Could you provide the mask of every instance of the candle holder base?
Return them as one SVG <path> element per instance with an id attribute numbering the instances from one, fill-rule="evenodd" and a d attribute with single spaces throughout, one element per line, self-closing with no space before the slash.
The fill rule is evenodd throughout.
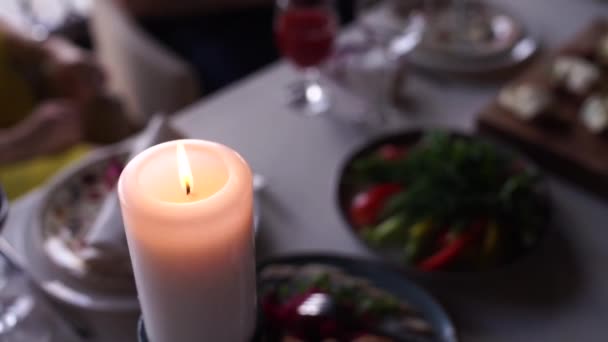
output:
<path id="1" fill-rule="evenodd" d="M 137 330 L 139 331 L 137 332 L 138 338 L 138 342 L 149 342 L 145 329 L 145 325 L 144 324 L 143 319 L 140 318 L 138 324 Z"/>

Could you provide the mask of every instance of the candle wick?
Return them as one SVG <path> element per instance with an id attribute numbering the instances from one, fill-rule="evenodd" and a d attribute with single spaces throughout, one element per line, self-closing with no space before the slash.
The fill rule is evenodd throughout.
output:
<path id="1" fill-rule="evenodd" d="M 186 193 L 188 196 L 191 192 L 191 189 L 189 184 L 187 182 L 186 185 Z"/>

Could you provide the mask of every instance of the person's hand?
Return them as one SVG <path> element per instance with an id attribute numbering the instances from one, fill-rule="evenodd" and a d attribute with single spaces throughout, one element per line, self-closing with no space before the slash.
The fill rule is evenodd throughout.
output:
<path id="1" fill-rule="evenodd" d="M 44 102 L 32 112 L 28 118 L 20 124 L 19 128 L 21 131 L 20 136 L 23 146 L 29 147 L 28 150 L 32 151 L 33 155 L 47 154 L 59 151 L 72 146 L 81 141 L 83 138 L 82 118 L 77 108 L 72 102 L 62 100 Z"/>
<path id="2" fill-rule="evenodd" d="M 104 91 L 104 76 L 101 67 L 89 53 L 61 39 L 54 38 L 45 42 L 45 48 L 48 52 L 48 58 L 45 62 L 45 71 L 48 81 L 51 93 L 56 97 L 62 97 L 67 98 L 80 104 L 84 103 L 98 96 Z"/>
<path id="3" fill-rule="evenodd" d="M 83 139 L 83 129 L 82 118 L 74 104 L 68 101 L 58 100 L 46 102 L 37 107 L 28 117 L 10 129 L 3 131 L 0 135 L 0 165 L 60 151 L 72 146 Z"/>
<path id="4" fill-rule="evenodd" d="M 134 127 L 120 101 L 115 97 L 108 94 L 100 94 L 100 95 L 81 106 L 81 112 L 84 136 L 85 141 L 98 144 L 104 144 L 113 143 L 124 139 L 134 132 Z"/>

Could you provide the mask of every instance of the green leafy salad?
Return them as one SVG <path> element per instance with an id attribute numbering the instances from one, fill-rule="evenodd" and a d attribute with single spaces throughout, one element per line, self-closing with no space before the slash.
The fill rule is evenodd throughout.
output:
<path id="1" fill-rule="evenodd" d="M 547 222 L 548 206 L 546 197 L 540 189 L 540 177 L 519 159 L 487 142 L 478 139 L 439 132 L 425 134 L 415 145 L 385 144 L 355 159 L 345 172 L 343 183 L 347 194 L 343 206 L 350 222 L 362 238 L 373 247 L 390 251 L 404 264 L 413 266 L 424 271 L 453 270 L 478 270 L 509 262 L 536 243 Z"/>

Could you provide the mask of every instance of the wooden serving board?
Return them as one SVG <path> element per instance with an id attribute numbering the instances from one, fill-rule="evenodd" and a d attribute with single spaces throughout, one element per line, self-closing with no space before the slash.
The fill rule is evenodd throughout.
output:
<path id="1" fill-rule="evenodd" d="M 477 125 L 480 132 L 495 135 L 517 145 L 536 159 L 548 169 L 567 177 L 584 186 L 602 195 L 608 196 L 608 137 L 596 135 L 588 131 L 577 118 L 582 100 L 553 89 L 556 104 L 552 114 L 562 118 L 562 125 L 551 125 L 522 121 L 500 106 L 495 98 L 478 116 Z M 597 19 L 587 28 L 554 54 L 541 58 L 511 84 L 518 84 L 529 82 L 547 88 L 552 88 L 548 71 L 552 62 L 556 56 L 565 54 L 590 57 L 601 37 L 608 32 L 608 19 Z M 605 89 L 608 84 L 608 70 L 604 68 L 601 83 Z"/>

